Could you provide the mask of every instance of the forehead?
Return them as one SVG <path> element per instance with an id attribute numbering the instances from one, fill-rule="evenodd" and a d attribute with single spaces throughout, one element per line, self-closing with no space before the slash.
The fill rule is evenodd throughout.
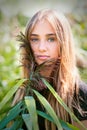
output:
<path id="1" fill-rule="evenodd" d="M 42 19 L 38 21 L 37 22 L 33 28 L 31 33 L 33 33 L 37 34 L 37 33 L 41 34 L 42 32 L 42 34 L 47 33 L 55 33 L 55 29 L 53 27 L 50 22 L 49 23 L 46 19 Z"/>

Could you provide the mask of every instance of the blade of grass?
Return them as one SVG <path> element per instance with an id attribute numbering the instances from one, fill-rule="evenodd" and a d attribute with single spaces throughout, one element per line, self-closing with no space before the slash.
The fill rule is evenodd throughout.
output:
<path id="1" fill-rule="evenodd" d="M 74 114 L 69 108 L 68 106 L 67 108 L 67 106 L 64 102 L 60 97 L 58 94 L 53 88 L 46 80 L 42 78 L 42 80 L 47 87 L 51 92 L 57 100 L 65 109 L 70 115 L 72 118 L 73 119 L 79 123 L 84 129 L 85 130 L 87 130 L 87 129 L 78 119 Z"/>
<path id="2" fill-rule="evenodd" d="M 16 122 L 15 120 L 12 126 L 11 126 L 9 130 L 20 130 L 18 129 L 22 130 L 24 129 L 20 128 L 22 126 L 22 122 L 23 122 L 22 118 L 20 116 L 20 120 L 19 117 L 17 120 L 16 118 Z"/>
<path id="3" fill-rule="evenodd" d="M 59 119 L 62 127 L 65 129 L 63 130 L 78 130 L 80 129 L 68 123 L 63 121 L 64 120 Z M 54 121 L 51 117 L 51 116 L 41 111 L 37 110 L 37 114 L 43 117 L 43 118 L 47 119 L 52 122 L 54 122 Z"/>
<path id="4" fill-rule="evenodd" d="M 21 102 L 20 102 L 15 106 L 14 106 L 4 118 L 4 119 L 0 121 L 0 130 L 4 128 L 10 121 L 17 117 L 22 110 L 21 107 L 23 103 Z M 14 115 L 14 113 L 15 113 L 15 114 Z"/>
<path id="5" fill-rule="evenodd" d="M 34 98 L 31 96 L 26 96 L 25 99 L 25 103 L 27 107 L 28 111 L 30 115 L 30 118 L 32 119 L 30 119 L 32 123 L 32 130 L 39 130 L 38 123 L 37 113 L 36 110 L 36 106 Z"/>
<path id="6" fill-rule="evenodd" d="M 57 116 L 56 115 L 56 114 L 51 106 L 48 102 L 40 93 L 35 90 L 33 90 L 33 91 L 43 105 L 46 110 L 53 119 L 56 125 L 59 130 L 63 130 L 59 120 Z"/>
<path id="7" fill-rule="evenodd" d="M 25 123 L 28 130 L 32 130 L 32 122 L 29 114 L 22 114 L 22 117 Z"/>
<path id="8" fill-rule="evenodd" d="M 21 79 L 23 80 L 19 80 L 19 82 L 13 87 L 12 87 L 4 97 L 0 103 L 0 111 L 3 107 L 10 99 L 20 86 L 26 79 Z"/>

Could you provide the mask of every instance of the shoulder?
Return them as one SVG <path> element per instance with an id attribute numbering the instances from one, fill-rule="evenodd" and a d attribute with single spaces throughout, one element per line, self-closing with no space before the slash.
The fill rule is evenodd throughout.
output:
<path id="1" fill-rule="evenodd" d="M 83 82 L 84 81 L 79 81 L 79 85 L 78 83 L 79 87 L 79 95 L 85 97 L 83 96 L 87 97 L 87 83 Z"/>
<path id="2" fill-rule="evenodd" d="M 78 93 L 78 95 L 75 90 L 74 97 L 74 102 L 75 106 L 73 107 L 74 113 L 77 117 L 79 120 L 87 120 L 87 84 L 85 82 L 81 81 L 79 81 L 78 88 L 79 86 L 78 90 L 79 88 Z"/>
<path id="3" fill-rule="evenodd" d="M 87 98 L 87 83 L 83 82 L 85 81 L 80 80 L 78 83 L 78 87 L 75 87 L 74 96 L 74 98 L 79 97 L 83 98 Z"/>

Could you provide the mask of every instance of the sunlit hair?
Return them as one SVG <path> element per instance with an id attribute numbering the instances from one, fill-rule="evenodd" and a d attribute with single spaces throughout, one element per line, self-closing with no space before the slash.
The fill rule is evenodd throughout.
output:
<path id="1" fill-rule="evenodd" d="M 54 79 L 52 82 L 53 87 L 55 87 L 55 89 L 60 96 L 67 105 L 72 111 L 72 105 L 74 93 L 74 88 L 78 86 L 78 74 L 76 66 L 75 52 L 74 43 L 70 26 L 67 20 L 64 15 L 59 12 L 58 12 L 54 10 L 41 10 L 34 15 L 29 22 L 26 27 L 25 34 L 26 37 L 29 41 L 29 37 L 38 21 L 40 21 L 44 19 L 48 21 L 55 31 L 57 39 L 58 39 L 59 49 L 59 55 L 60 63 L 56 68 L 56 72 L 55 69 L 51 75 L 52 77 L 53 75 Z M 55 111 L 58 116 L 59 117 L 65 121 L 73 122 L 72 121 L 72 120 L 68 113 L 66 111 L 56 100 L 52 95 L 53 94 L 49 93 L 48 98 L 49 99 L 47 99 Z M 55 126 L 51 123 L 47 121 L 45 122 L 46 128 L 46 130 L 56 130 Z M 24 68 L 24 77 L 28 78 L 29 77 L 29 73 L 27 68 Z M 27 64 L 26 62 L 25 64 Z M 26 52 L 25 53 L 26 55 Z"/>

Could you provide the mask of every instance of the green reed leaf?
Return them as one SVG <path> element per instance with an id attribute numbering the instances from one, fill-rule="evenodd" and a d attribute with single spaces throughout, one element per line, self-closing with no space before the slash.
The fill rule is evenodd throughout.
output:
<path id="1" fill-rule="evenodd" d="M 30 119 L 29 119 L 32 123 L 32 129 L 30 130 L 39 130 L 38 123 L 37 113 L 36 110 L 36 106 L 34 98 L 31 96 L 26 96 L 25 99 L 25 103 L 27 107 L 28 111 L 30 115 Z"/>
<path id="2" fill-rule="evenodd" d="M 60 97 L 58 94 L 53 88 L 46 80 L 42 78 L 42 80 L 47 87 L 51 92 L 53 95 L 57 100 L 64 108 L 70 115 L 72 118 L 73 119 L 79 123 L 84 129 L 85 130 L 87 130 L 87 129 L 78 119 L 70 109 L 68 106 L 67 108 L 67 106 L 64 102 Z"/>
<path id="3" fill-rule="evenodd" d="M 19 80 L 19 81 L 16 85 L 12 87 L 4 97 L 0 103 L 0 111 L 4 106 L 10 99 L 20 86 L 26 79 L 21 79 L 23 80 Z"/>
<path id="4" fill-rule="evenodd" d="M 43 105 L 46 110 L 51 117 L 53 118 L 54 122 L 59 130 L 63 130 L 59 120 L 53 109 L 46 99 L 38 92 L 39 91 L 34 90 L 33 91 Z"/>

